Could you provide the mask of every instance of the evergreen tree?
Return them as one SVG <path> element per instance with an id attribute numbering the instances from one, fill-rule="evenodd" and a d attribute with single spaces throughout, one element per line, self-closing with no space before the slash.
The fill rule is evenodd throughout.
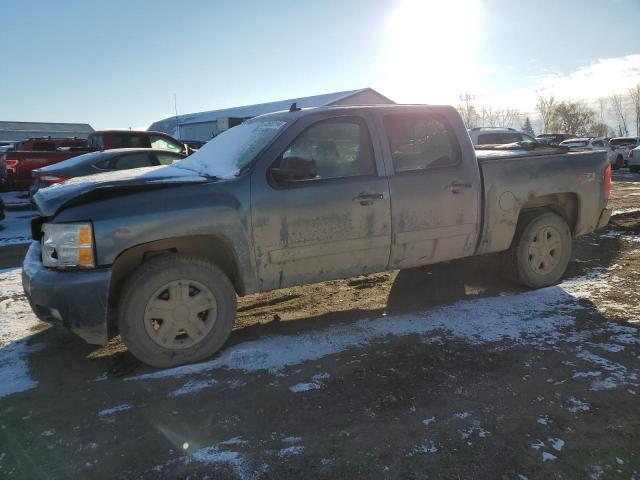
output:
<path id="1" fill-rule="evenodd" d="M 532 127 L 529 117 L 527 117 L 524 123 L 522 128 L 523 132 L 534 137 L 535 137 L 535 133 Z"/>

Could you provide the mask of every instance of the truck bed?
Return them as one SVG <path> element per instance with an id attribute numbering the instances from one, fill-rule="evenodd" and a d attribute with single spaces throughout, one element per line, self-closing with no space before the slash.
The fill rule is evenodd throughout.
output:
<path id="1" fill-rule="evenodd" d="M 555 203 L 561 205 L 561 214 L 566 217 L 574 236 L 589 233 L 595 229 L 606 201 L 603 195 L 605 170 L 609 164 L 606 151 L 570 152 L 551 147 L 546 147 L 529 151 L 502 149 L 480 150 L 476 151 L 484 188 L 484 202 L 482 232 L 477 250 L 478 254 L 502 251 L 508 249 L 522 209 L 530 209 L 543 204 L 550 196 L 555 197 Z"/>

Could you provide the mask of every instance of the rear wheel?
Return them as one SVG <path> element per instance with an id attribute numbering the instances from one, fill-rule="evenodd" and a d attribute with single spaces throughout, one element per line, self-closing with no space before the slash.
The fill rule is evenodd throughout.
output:
<path id="1" fill-rule="evenodd" d="M 224 344 L 234 325 L 236 309 L 236 296 L 230 280 L 216 265 L 204 259 L 174 255 L 168 255 L 146 262 L 136 270 L 124 286 L 119 307 L 119 329 L 123 340 L 133 355 L 145 363 L 155 367 L 168 367 L 202 360 L 212 355 Z"/>
<path id="2" fill-rule="evenodd" d="M 551 285 L 557 282 L 565 272 L 571 256 L 572 244 L 571 232 L 565 220 L 555 212 L 537 212 L 525 213 L 520 220 L 510 252 L 510 267 L 515 280 L 525 286 L 532 288 L 539 288 Z"/>

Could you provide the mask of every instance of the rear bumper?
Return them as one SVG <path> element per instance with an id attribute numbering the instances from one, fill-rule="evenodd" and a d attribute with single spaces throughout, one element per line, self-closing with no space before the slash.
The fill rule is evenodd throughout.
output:
<path id="1" fill-rule="evenodd" d="M 44 267 L 41 262 L 40 243 L 33 241 L 27 253 L 23 265 L 22 278 L 23 288 L 33 310 L 41 320 L 66 326 L 90 344 L 105 344 L 108 340 L 108 298 L 111 270 L 103 268 L 90 270 L 62 271 Z"/>

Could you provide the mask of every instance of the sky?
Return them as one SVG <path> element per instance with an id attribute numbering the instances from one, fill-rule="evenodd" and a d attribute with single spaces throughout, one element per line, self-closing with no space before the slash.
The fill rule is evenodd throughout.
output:
<path id="1" fill-rule="evenodd" d="M 0 120 L 29 121 L 89 122 L 94 128 L 146 128 L 154 121 L 174 115 L 174 93 L 179 114 L 237 106 L 359 88 L 372 87 L 399 103 L 457 104 L 460 93 L 471 92 L 479 102 L 499 108 L 518 108 L 524 112 L 533 111 L 537 93 L 569 99 L 590 100 L 626 89 L 640 81 L 640 37 L 632 25 L 640 16 L 640 0 L 306 0 L 232 1 L 195 0 L 0 0 Z"/>

